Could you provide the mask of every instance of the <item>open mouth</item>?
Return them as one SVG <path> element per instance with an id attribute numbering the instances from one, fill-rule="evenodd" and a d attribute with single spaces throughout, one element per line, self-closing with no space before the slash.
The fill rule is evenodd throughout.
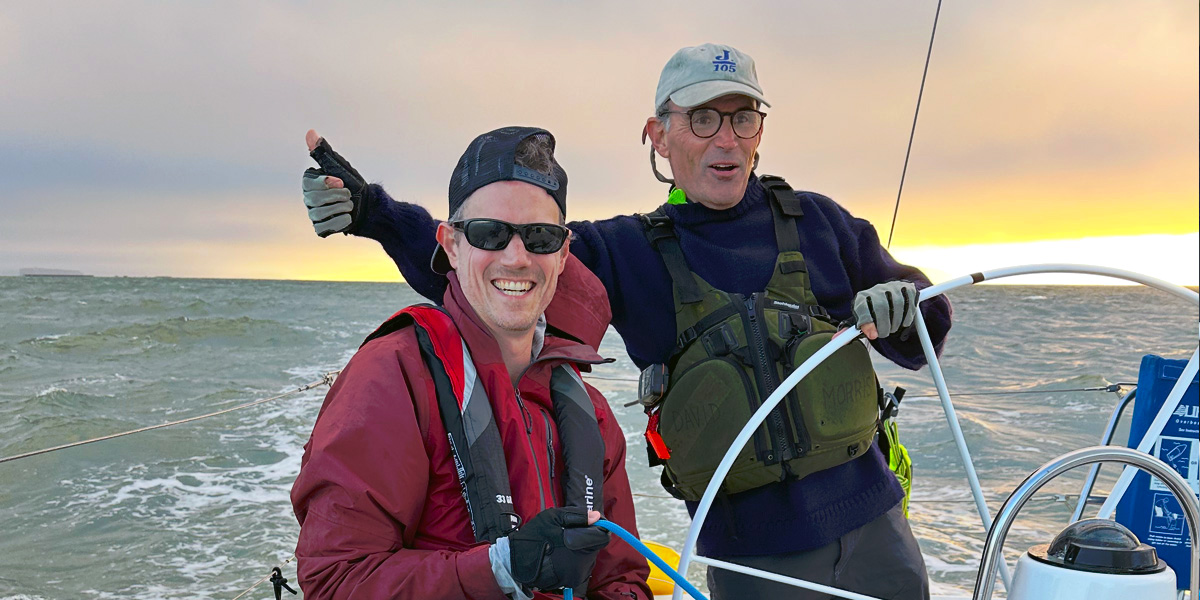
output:
<path id="1" fill-rule="evenodd" d="M 535 287 L 535 283 L 531 281 L 520 281 L 501 279 L 494 279 L 491 283 L 494 287 L 502 293 L 508 296 L 521 296 L 526 294 Z"/>
<path id="2" fill-rule="evenodd" d="M 737 163 L 729 162 L 719 162 L 710 165 L 710 168 L 720 173 L 725 173 L 725 174 L 734 172 L 738 167 Z"/>

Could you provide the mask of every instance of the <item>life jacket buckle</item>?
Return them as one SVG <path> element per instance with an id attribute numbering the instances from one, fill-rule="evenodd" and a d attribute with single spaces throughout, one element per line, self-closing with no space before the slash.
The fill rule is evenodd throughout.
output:
<path id="1" fill-rule="evenodd" d="M 676 347 L 680 349 L 684 348 L 697 339 L 698 333 L 695 327 L 690 327 L 677 336 L 676 343 Z"/>
<path id="2" fill-rule="evenodd" d="M 806 335 L 811 329 L 811 323 L 809 315 L 790 312 L 779 312 L 779 330 L 783 337 L 789 338 Z"/>
<path id="3" fill-rule="evenodd" d="M 734 352 L 738 346 L 737 342 L 732 332 L 727 325 L 723 325 L 718 329 L 703 336 L 702 341 L 706 350 L 710 356 L 719 357 L 726 356 Z"/>
<path id="4" fill-rule="evenodd" d="M 671 225 L 671 219 L 667 216 L 656 212 L 654 213 L 638 214 L 638 216 L 645 225 L 650 228 L 657 228 Z"/>

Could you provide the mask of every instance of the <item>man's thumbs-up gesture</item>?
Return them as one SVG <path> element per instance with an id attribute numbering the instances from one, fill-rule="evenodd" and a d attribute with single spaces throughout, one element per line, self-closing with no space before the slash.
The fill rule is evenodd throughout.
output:
<path id="1" fill-rule="evenodd" d="M 374 200 L 371 190 L 362 176 L 322 138 L 313 129 L 306 133 L 306 142 L 310 155 L 321 168 L 308 168 L 304 173 L 302 184 L 303 193 L 309 216 L 318 235 L 324 237 L 337 232 L 352 233 L 359 225 L 367 208 Z"/>

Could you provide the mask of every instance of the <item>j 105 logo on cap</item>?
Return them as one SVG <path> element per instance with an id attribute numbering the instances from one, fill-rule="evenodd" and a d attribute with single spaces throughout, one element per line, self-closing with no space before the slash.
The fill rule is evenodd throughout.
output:
<path id="1" fill-rule="evenodd" d="M 724 50 L 723 55 L 712 61 L 714 68 L 714 72 L 722 71 L 727 72 L 736 72 L 737 63 L 730 59 L 729 54 L 729 50 Z"/>

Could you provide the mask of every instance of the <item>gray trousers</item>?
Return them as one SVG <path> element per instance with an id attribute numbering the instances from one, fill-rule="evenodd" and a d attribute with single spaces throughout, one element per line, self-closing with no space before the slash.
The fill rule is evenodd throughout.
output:
<path id="1" fill-rule="evenodd" d="M 780 555 L 733 557 L 728 562 L 889 600 L 929 600 L 929 585 L 924 561 L 901 506 L 897 505 L 885 514 L 825 546 L 807 551 Z M 712 600 L 764 599 L 823 600 L 837 597 L 709 566 L 707 578 Z"/>

